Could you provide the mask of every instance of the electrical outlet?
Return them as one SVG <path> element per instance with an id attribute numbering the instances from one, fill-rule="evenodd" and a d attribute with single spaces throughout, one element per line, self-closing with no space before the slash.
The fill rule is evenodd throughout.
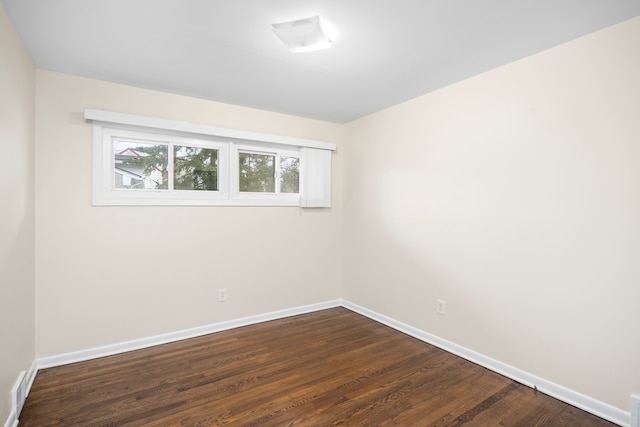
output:
<path id="1" fill-rule="evenodd" d="M 437 305 L 436 310 L 437 314 L 441 315 L 445 315 L 445 309 L 446 303 L 445 301 L 441 299 L 437 299 Z"/>
<path id="2" fill-rule="evenodd" d="M 227 298 L 227 291 L 224 287 L 223 289 L 219 289 L 219 302 L 226 302 Z"/>

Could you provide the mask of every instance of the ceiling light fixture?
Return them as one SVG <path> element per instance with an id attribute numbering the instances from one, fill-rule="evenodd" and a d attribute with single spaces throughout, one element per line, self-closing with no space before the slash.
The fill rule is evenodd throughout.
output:
<path id="1" fill-rule="evenodd" d="M 282 23 L 272 24 L 272 30 L 291 52 L 303 52 L 323 49 L 331 47 L 332 41 L 326 37 L 320 24 L 320 20 L 318 16 Z"/>

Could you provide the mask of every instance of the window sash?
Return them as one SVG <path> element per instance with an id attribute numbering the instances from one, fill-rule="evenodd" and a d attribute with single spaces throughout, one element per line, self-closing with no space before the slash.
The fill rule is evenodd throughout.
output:
<path id="1" fill-rule="evenodd" d="M 214 202 L 228 198 L 228 168 L 226 158 L 228 158 L 228 142 L 184 137 L 176 135 L 167 135 L 137 130 L 112 128 L 94 124 L 94 131 L 98 136 L 94 135 L 94 176 L 93 205 L 143 205 L 206 204 L 207 200 Z M 150 189 L 132 190 L 124 188 L 115 188 L 115 171 L 114 164 L 115 156 L 113 140 L 137 143 L 163 144 L 167 146 L 167 171 L 168 189 Z M 175 146 L 183 146 L 197 148 L 213 149 L 218 151 L 218 190 L 186 190 L 174 188 L 174 150 Z M 96 174 L 95 170 L 100 170 L 101 174 Z"/>
<path id="2" fill-rule="evenodd" d="M 285 195 L 289 194 L 298 196 L 300 194 L 298 181 L 298 192 L 288 192 L 282 191 L 282 181 L 283 177 L 282 164 L 283 158 L 297 159 L 299 176 L 301 167 L 300 162 L 300 155 L 299 151 L 292 150 L 286 151 L 258 151 L 240 148 L 235 151 L 238 155 L 234 155 L 232 161 L 237 162 L 238 166 L 238 172 L 235 176 L 238 180 L 238 194 L 264 194 Z M 266 156 L 273 157 L 273 185 L 274 191 L 270 192 L 266 191 L 242 191 L 240 188 L 241 179 L 240 158 L 244 154 L 259 156 Z"/>
<path id="3" fill-rule="evenodd" d="M 231 147 L 231 161 L 232 167 L 231 176 L 234 177 L 232 181 L 231 198 L 235 200 L 248 200 L 252 199 L 261 200 L 266 200 L 270 198 L 277 198 L 281 200 L 297 206 L 300 204 L 300 193 L 284 193 L 280 191 L 280 166 L 279 164 L 281 157 L 293 157 L 300 158 L 300 150 L 296 147 L 287 147 L 285 148 L 266 145 L 262 147 L 251 144 L 234 142 Z M 240 169 L 239 160 L 242 153 L 261 155 L 268 155 L 274 157 L 274 192 L 260 192 L 240 191 L 239 183 Z M 301 163 L 300 170 L 305 167 Z"/>

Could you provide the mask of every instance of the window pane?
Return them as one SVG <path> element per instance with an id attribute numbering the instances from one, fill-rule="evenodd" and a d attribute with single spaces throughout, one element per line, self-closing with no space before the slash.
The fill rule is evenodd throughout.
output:
<path id="1" fill-rule="evenodd" d="M 275 155 L 248 153 L 239 152 L 239 192 L 275 192 Z"/>
<path id="2" fill-rule="evenodd" d="M 167 157 L 168 149 L 168 145 L 138 142 L 124 141 L 114 139 L 114 187 L 122 189 L 168 189 Z"/>
<path id="3" fill-rule="evenodd" d="M 174 156 L 175 161 L 174 170 L 174 190 L 195 190 L 218 191 L 218 150 L 184 146 L 174 146 Z"/>
<path id="4" fill-rule="evenodd" d="M 280 193 L 292 193 L 299 194 L 299 158 L 282 156 L 280 159 Z"/>

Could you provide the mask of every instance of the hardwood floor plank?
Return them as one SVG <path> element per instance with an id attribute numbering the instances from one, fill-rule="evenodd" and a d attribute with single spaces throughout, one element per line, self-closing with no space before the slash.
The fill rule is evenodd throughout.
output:
<path id="1" fill-rule="evenodd" d="M 568 426 L 612 427 L 610 423 L 530 389 L 472 363 L 343 308 L 336 308 L 235 329 L 155 347 L 39 371 L 20 418 L 20 427 L 61 426 L 259 426 L 263 427 L 300 426 Z"/>

